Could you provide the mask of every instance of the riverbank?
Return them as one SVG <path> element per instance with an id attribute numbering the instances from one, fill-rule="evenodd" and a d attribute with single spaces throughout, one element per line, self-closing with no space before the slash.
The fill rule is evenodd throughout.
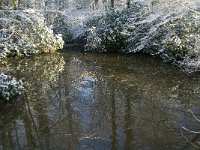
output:
<path id="1" fill-rule="evenodd" d="M 102 7 L 97 10 L 92 10 L 85 9 L 79 10 L 73 9 L 68 11 L 50 10 L 3 10 L 0 15 L 1 19 L 0 23 L 2 35 L 0 47 L 0 53 L 2 57 L 11 56 L 25 56 L 32 55 L 36 53 L 53 52 L 69 45 L 67 44 L 80 44 L 84 45 L 84 51 L 103 52 L 137 53 L 147 53 L 151 55 L 157 55 L 163 59 L 163 61 L 176 65 L 186 72 L 194 72 L 199 71 L 200 63 L 199 59 L 200 39 L 199 6 L 197 1 L 193 0 L 188 3 L 183 1 L 181 6 L 179 1 L 175 1 L 171 4 L 166 4 L 159 1 L 151 6 L 151 2 L 132 2 L 129 8 L 120 7 L 116 9 Z M 176 11 L 173 9 L 177 7 Z"/>

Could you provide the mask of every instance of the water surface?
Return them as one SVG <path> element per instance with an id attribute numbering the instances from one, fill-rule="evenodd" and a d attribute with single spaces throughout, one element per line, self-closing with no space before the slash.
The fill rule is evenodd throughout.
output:
<path id="1" fill-rule="evenodd" d="M 135 149 L 148 150 L 196 149 L 200 141 L 200 105 L 199 101 L 200 97 L 200 79 L 198 75 L 189 76 L 176 68 L 170 65 L 162 63 L 159 59 L 144 55 L 101 54 L 73 52 L 66 53 L 41 55 L 17 60 L 13 58 L 7 62 L 1 62 L 0 67 L 1 71 L 15 76 L 19 79 L 23 79 L 26 89 L 23 95 L 10 104 L 6 104 L 0 103 L 0 150 L 15 149 L 40 149 L 44 150 L 48 149 L 57 150 L 61 149 L 68 150 L 131 150 Z"/>

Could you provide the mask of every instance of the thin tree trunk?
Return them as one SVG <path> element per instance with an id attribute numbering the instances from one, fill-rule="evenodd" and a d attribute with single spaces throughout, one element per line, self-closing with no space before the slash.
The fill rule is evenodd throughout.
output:
<path id="1" fill-rule="evenodd" d="M 111 0 L 111 8 L 114 8 L 114 0 Z"/>
<path id="2" fill-rule="evenodd" d="M 73 118 L 73 109 L 71 105 L 71 98 L 70 97 L 66 99 L 66 106 L 65 104 L 66 108 L 67 112 L 68 112 L 67 117 L 68 125 L 69 133 L 71 136 L 71 137 L 68 141 L 68 143 L 69 149 L 73 147 L 73 145 L 75 137 L 74 138 L 75 134 L 74 136 L 75 131 L 74 133 L 73 121 L 74 123 Z"/>
<path id="3" fill-rule="evenodd" d="M 34 119 L 30 108 L 29 99 L 27 99 L 27 96 L 23 95 L 23 99 L 26 104 L 27 108 L 27 112 L 29 115 L 32 123 L 37 137 L 39 144 L 41 150 L 43 150 L 43 147 L 40 136 L 39 135 L 38 129 L 37 128 L 36 123 Z"/>
<path id="4" fill-rule="evenodd" d="M 126 138 L 125 143 L 125 149 L 128 150 L 132 150 L 133 146 L 132 148 L 132 142 L 134 141 L 133 136 L 133 130 L 134 124 L 133 126 L 132 110 L 132 106 L 131 102 L 132 98 L 131 99 L 130 95 L 126 95 L 125 98 L 125 115 L 124 119 L 125 125 L 124 123 L 125 135 Z"/>
<path id="5" fill-rule="evenodd" d="M 127 0 L 127 8 L 130 8 L 130 0 Z"/>
<path id="6" fill-rule="evenodd" d="M 13 29 L 13 34 L 14 32 L 13 37 L 13 41 L 15 44 L 17 40 L 16 35 L 16 24 L 14 22 Z M 17 0 L 13 0 L 13 9 L 16 10 L 17 10 Z M 17 16 L 16 19 L 17 21 Z"/>
<path id="7" fill-rule="evenodd" d="M 98 8 L 98 4 L 99 0 L 94 0 L 94 8 L 98 9 L 96 8 Z"/>
<path id="8" fill-rule="evenodd" d="M 30 117 L 29 118 L 30 112 L 29 113 L 27 109 L 24 115 L 24 121 L 25 133 L 26 135 L 27 147 L 31 150 L 35 149 L 36 144 L 35 141 L 34 134 L 33 136 L 32 123 Z"/>
<path id="9" fill-rule="evenodd" d="M 112 133 L 112 139 L 111 146 L 111 150 L 115 150 L 118 148 L 116 147 L 117 141 L 117 135 L 116 130 L 117 132 L 116 116 L 116 104 L 115 93 L 115 89 L 113 83 L 111 87 L 112 88 L 111 91 L 112 89 L 111 98 L 111 106 L 112 104 L 111 109 L 111 119 Z"/>
<path id="10" fill-rule="evenodd" d="M 13 9 L 16 10 L 17 10 L 17 0 L 13 0 Z"/>
<path id="11" fill-rule="evenodd" d="M 21 1 L 22 0 L 18 0 L 17 8 L 18 7 L 19 9 Z"/>
<path id="12" fill-rule="evenodd" d="M 3 1 L 0 1 L 0 9 L 3 9 Z"/>

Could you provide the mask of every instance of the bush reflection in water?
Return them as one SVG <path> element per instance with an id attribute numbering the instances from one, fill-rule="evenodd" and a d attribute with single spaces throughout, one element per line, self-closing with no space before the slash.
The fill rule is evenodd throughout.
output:
<path id="1" fill-rule="evenodd" d="M 200 141 L 199 130 L 199 87 L 199 77 L 196 75 L 189 76 L 166 64 L 162 64 L 160 60 L 150 58 L 144 55 L 98 54 L 73 52 L 70 52 L 58 55 L 54 55 L 50 54 L 17 60 L 9 60 L 9 63 L 1 62 L 1 71 L 14 75 L 19 79 L 24 78 L 26 91 L 24 95 L 17 101 L 12 104 L 0 105 L 0 149 L 84 149 L 95 149 L 99 150 L 116 149 L 180 149 L 184 148 L 189 149 L 197 147 Z"/>

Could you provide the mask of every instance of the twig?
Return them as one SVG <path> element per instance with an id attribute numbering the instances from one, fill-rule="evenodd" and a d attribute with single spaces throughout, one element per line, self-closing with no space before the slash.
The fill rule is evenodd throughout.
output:
<path id="1" fill-rule="evenodd" d="M 192 109 L 190 109 L 191 113 L 195 119 L 199 122 L 200 122 L 200 119 L 197 118 L 195 114 L 194 114 Z"/>
<path id="2" fill-rule="evenodd" d="M 181 130 L 180 128 L 180 130 L 181 136 L 185 138 L 187 142 L 193 146 L 194 147 L 199 149 L 200 147 L 199 147 L 193 143 L 191 142 L 190 141 L 183 133 Z"/>
<path id="3" fill-rule="evenodd" d="M 183 126 L 179 124 L 180 127 L 184 130 L 194 134 L 200 134 L 200 132 L 190 130 Z"/>

